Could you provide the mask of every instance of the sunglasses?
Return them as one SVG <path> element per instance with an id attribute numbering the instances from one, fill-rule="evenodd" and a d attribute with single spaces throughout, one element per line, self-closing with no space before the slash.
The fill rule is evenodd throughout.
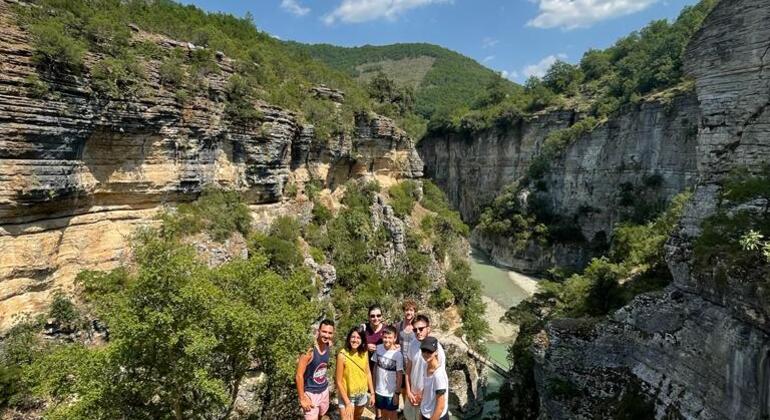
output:
<path id="1" fill-rule="evenodd" d="M 383 316 L 380 314 L 369 314 L 370 318 L 380 318 Z"/>
<path id="2" fill-rule="evenodd" d="M 419 333 L 421 332 L 427 328 L 429 327 L 426 326 L 422 326 L 424 327 L 415 327 L 414 330 Z"/>

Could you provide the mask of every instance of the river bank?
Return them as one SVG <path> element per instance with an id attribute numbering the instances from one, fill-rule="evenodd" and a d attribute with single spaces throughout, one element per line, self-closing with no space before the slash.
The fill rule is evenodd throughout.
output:
<path id="1" fill-rule="evenodd" d="M 489 358 L 501 366 L 508 367 L 507 352 L 508 348 L 514 341 L 518 333 L 518 326 L 503 322 L 502 319 L 507 309 L 516 305 L 536 293 L 538 286 L 537 279 L 497 266 L 480 250 L 472 247 L 471 254 L 471 275 L 482 283 L 482 298 L 486 306 L 486 318 L 490 327 L 490 333 L 489 338 L 485 345 Z M 503 378 L 494 372 L 488 370 L 487 396 L 494 396 L 502 384 Z M 498 403 L 496 398 L 490 398 L 485 404 L 483 413 L 475 419 L 493 418 L 498 412 Z"/>

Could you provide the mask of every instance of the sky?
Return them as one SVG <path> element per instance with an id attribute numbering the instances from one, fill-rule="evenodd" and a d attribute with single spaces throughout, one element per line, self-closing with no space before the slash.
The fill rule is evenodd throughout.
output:
<path id="1" fill-rule="evenodd" d="M 258 28 L 280 39 L 309 43 L 326 43 L 343 46 L 380 45 L 404 42 L 425 42 L 440 45 L 465 55 L 517 82 L 522 83 L 530 76 L 542 76 L 551 64 L 558 59 L 573 63 L 578 63 L 584 52 L 591 48 L 606 48 L 622 37 L 656 19 L 674 19 L 684 6 L 696 4 L 698 0 L 182 0 L 206 10 L 231 13 L 240 16 L 251 13 Z"/>

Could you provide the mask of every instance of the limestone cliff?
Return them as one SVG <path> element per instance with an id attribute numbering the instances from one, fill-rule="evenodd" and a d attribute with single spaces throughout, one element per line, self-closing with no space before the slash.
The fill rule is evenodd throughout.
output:
<path id="1" fill-rule="evenodd" d="M 145 70 L 147 79 L 140 93 L 132 97 L 106 97 L 93 93 L 89 72 L 42 77 L 51 89 L 44 97 L 34 93 L 30 76 L 36 73 L 29 36 L 13 22 L 10 2 L 0 0 L 0 331 L 13 324 L 15 314 L 39 312 L 47 303 L 52 289 L 70 287 L 75 274 L 84 269 L 112 269 L 127 257 L 127 240 L 137 227 L 152 222 L 155 215 L 163 206 L 194 199 L 205 185 L 240 190 L 254 211 L 257 224 L 295 205 L 287 196 L 286 186 L 290 181 L 299 187 L 312 177 L 332 188 L 351 178 L 366 174 L 390 179 L 421 176 L 422 165 L 411 139 L 386 118 L 367 114 L 357 115 L 353 133 L 341 134 L 330 140 L 315 138 L 313 126 L 303 125 L 293 112 L 262 102 L 254 104 L 261 118 L 246 122 L 231 119 L 226 112 L 225 85 L 233 73 L 231 60 L 221 54 L 216 54 L 218 71 L 208 75 L 199 93 L 183 104 L 159 82 L 158 61 L 148 60 Z M 163 48 L 178 48 L 185 54 L 198 47 L 132 28 L 134 41 L 152 42 Z M 86 58 L 86 68 L 99 57 L 89 53 Z"/>
<path id="2" fill-rule="evenodd" d="M 541 415 L 548 418 L 597 418 L 623 408 L 634 407 L 654 418 L 725 419 L 766 419 L 770 414 L 770 308 L 764 292 L 767 287 L 766 267 L 733 268 L 723 275 L 711 267 L 697 266 L 694 254 L 694 243 L 703 231 L 703 221 L 716 212 L 719 206 L 728 206 L 727 211 L 750 208 L 757 203 L 719 203 L 719 194 L 728 173 L 739 166 L 756 170 L 770 161 L 770 112 L 767 108 L 770 83 L 766 67 L 770 45 L 770 0 L 734 0 L 720 2 L 688 47 L 685 62 L 687 71 L 695 78 L 700 118 L 695 153 L 698 184 L 677 233 L 667 243 L 667 261 L 674 278 L 674 284 L 663 292 L 639 297 L 598 325 L 580 325 L 570 320 L 552 322 L 537 346 L 536 378 L 541 405 Z"/>
<path id="3" fill-rule="evenodd" d="M 531 242 L 524 250 L 515 248 L 510 238 L 474 231 L 473 243 L 488 252 L 496 262 L 524 272 L 542 272 L 554 266 L 581 268 L 590 260 L 590 244 L 602 244 L 610 237 L 613 228 L 630 210 L 620 205 L 622 195 L 633 189 L 645 188 L 645 179 L 650 185 L 645 198 L 651 202 L 664 202 L 694 184 L 696 179 L 696 137 L 699 111 L 698 102 L 693 93 L 684 92 L 670 98 L 653 98 L 638 105 L 629 106 L 590 132 L 579 136 L 550 167 L 538 194 L 553 213 L 570 220 L 579 228 L 587 243 L 581 244 L 560 243 L 545 248 Z M 459 135 L 432 136 L 422 140 L 417 147 L 426 165 L 426 176 L 435 180 L 468 222 L 477 220 L 482 210 L 509 184 L 524 176 L 533 158 L 539 151 L 549 133 L 571 126 L 579 116 L 574 111 L 550 111 L 517 121 L 512 127 L 503 129 L 495 128 L 467 136 Z"/>

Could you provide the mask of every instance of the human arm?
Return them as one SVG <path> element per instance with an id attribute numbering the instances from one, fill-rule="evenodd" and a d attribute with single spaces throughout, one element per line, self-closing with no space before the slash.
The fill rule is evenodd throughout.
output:
<path id="1" fill-rule="evenodd" d="M 336 366 L 335 373 L 335 382 L 338 392 L 338 396 L 343 402 L 346 407 L 351 405 L 346 388 L 344 380 L 345 357 L 343 353 L 338 353 Z"/>
<path id="2" fill-rule="evenodd" d="M 304 388 L 304 376 L 306 369 L 312 358 L 312 349 L 300 356 L 297 363 L 297 368 L 295 376 L 296 387 L 300 404 L 302 407 L 303 411 L 310 411 L 313 407 L 312 401 L 310 399 L 305 393 Z"/>
<path id="3" fill-rule="evenodd" d="M 438 390 L 442 393 L 436 392 L 436 402 L 434 410 L 431 416 L 430 420 L 440 420 L 442 414 L 446 403 L 446 390 Z"/>
<path id="4" fill-rule="evenodd" d="M 397 370 L 396 375 L 396 390 L 393 397 L 395 406 L 396 405 L 398 405 L 398 399 L 400 394 L 401 386 L 402 388 L 403 373 L 401 370 Z"/>
<path id="5" fill-rule="evenodd" d="M 375 392 L 373 383 L 373 379 L 371 370 L 367 364 L 367 377 L 369 393 L 369 402 L 368 400 L 369 407 L 373 407 L 374 406 L 375 398 Z"/>
<path id="6" fill-rule="evenodd" d="M 415 397 L 412 391 L 411 386 L 411 373 L 412 365 L 411 361 L 408 357 L 406 360 L 405 378 L 406 396 L 408 400 L 412 405 L 416 405 Z"/>

